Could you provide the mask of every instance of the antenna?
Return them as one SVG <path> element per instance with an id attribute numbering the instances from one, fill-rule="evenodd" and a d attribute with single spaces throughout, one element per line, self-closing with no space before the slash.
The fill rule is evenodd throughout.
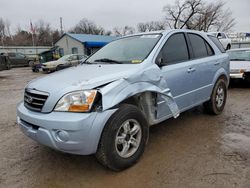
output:
<path id="1" fill-rule="evenodd" d="M 62 17 L 60 17 L 60 27 L 61 35 L 63 35 L 63 30 Z"/>

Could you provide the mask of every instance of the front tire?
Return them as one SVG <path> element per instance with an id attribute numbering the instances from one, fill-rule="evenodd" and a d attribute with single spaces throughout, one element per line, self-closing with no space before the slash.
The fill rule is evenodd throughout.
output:
<path id="1" fill-rule="evenodd" d="M 101 164 L 115 171 L 120 171 L 125 169 L 135 164 L 139 159 L 143 153 L 148 139 L 149 127 L 146 119 L 140 110 L 136 106 L 132 105 L 124 104 L 112 115 L 106 124 L 103 131 L 99 144 L 96 155 L 96 157 Z"/>
<path id="2" fill-rule="evenodd" d="M 213 115 L 217 115 L 221 114 L 224 109 L 226 103 L 227 95 L 227 85 L 225 79 L 220 78 L 216 83 L 213 90 L 211 95 L 210 100 L 205 103 L 204 104 L 205 111 Z"/>

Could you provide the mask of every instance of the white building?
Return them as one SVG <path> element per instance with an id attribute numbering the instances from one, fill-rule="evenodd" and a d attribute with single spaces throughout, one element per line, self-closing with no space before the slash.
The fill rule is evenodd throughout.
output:
<path id="1" fill-rule="evenodd" d="M 58 48 L 60 56 L 66 55 L 69 54 L 82 54 L 89 55 L 93 53 L 108 43 L 115 39 L 116 39 L 116 37 L 110 36 L 100 35 L 80 34 L 65 33 L 62 36 L 55 44 Z"/>
<path id="2" fill-rule="evenodd" d="M 0 46 L 0 53 L 21 53 L 26 55 L 30 57 L 35 57 L 40 53 L 48 50 L 51 49 L 51 46 Z"/>

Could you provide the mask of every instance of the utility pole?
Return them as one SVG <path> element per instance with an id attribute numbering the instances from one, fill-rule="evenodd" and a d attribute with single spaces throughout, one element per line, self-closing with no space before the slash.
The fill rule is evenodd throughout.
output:
<path id="1" fill-rule="evenodd" d="M 62 17 L 60 17 L 60 27 L 61 35 L 63 35 L 63 28 Z"/>

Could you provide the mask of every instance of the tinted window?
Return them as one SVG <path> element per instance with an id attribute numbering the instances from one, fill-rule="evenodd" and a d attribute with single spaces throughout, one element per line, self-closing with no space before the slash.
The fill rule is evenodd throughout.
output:
<path id="1" fill-rule="evenodd" d="M 193 49 L 194 57 L 196 58 L 200 58 L 208 56 L 208 52 L 205 40 L 201 37 L 199 35 L 193 34 L 188 34 Z"/>
<path id="2" fill-rule="evenodd" d="M 211 46 L 205 41 L 206 49 L 207 47 L 207 52 L 208 56 L 210 56 L 214 55 L 214 52 Z"/>
<path id="3" fill-rule="evenodd" d="M 223 46 L 218 39 L 219 38 L 213 37 L 215 36 L 208 35 L 208 36 L 219 49 L 222 53 L 225 53 L 225 50 Z"/>
<path id="4" fill-rule="evenodd" d="M 179 34 L 175 34 L 168 39 L 163 48 L 161 52 L 163 60 L 163 64 L 171 64 L 179 62 L 186 61 L 189 59 L 189 55 L 186 42 L 184 35 L 185 34 L 180 33 Z"/>

